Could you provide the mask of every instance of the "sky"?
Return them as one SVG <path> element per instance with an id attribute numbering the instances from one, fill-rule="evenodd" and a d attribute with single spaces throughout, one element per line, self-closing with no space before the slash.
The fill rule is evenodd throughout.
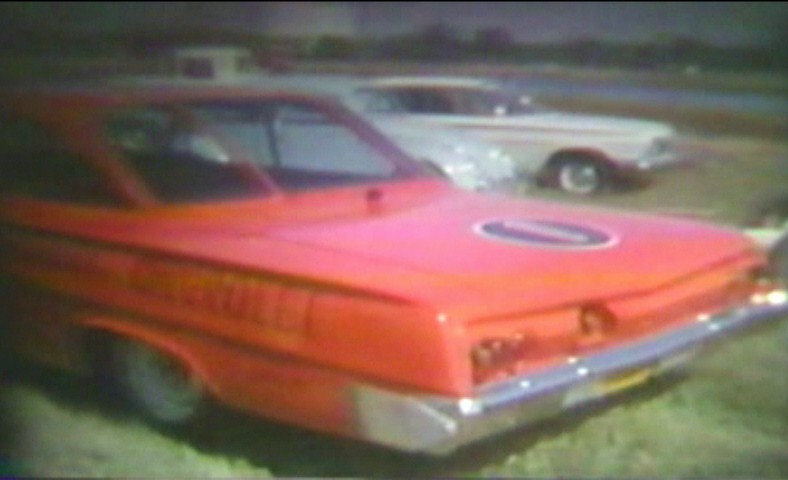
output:
<path id="1" fill-rule="evenodd" d="M 720 45 L 761 44 L 785 37 L 788 30 L 788 2 L 1 2 L 0 11 L 6 28 L 31 27 L 42 29 L 54 28 L 78 31 L 110 31 L 124 29 L 214 26 L 262 32 L 301 35 L 333 34 L 378 37 L 414 32 L 433 24 L 442 23 L 453 27 L 461 34 L 470 34 L 481 28 L 503 27 L 519 42 L 550 42 L 586 38 L 620 41 L 638 41 L 679 36 L 690 37 Z"/>
<path id="2" fill-rule="evenodd" d="M 576 38 L 594 38 L 618 41 L 648 40 L 665 35 L 693 37 L 717 44 L 746 44 L 767 42 L 788 29 L 788 3 L 782 2 L 467 2 L 442 3 L 438 2 L 416 2 L 407 8 L 397 2 L 386 2 L 377 7 L 367 6 L 367 10 L 376 10 L 365 23 L 369 31 L 384 32 L 396 30 L 397 26 L 391 19 L 400 17 L 403 23 L 422 26 L 441 21 L 469 30 L 499 26 L 504 27 L 518 40 L 528 42 L 557 41 Z"/>

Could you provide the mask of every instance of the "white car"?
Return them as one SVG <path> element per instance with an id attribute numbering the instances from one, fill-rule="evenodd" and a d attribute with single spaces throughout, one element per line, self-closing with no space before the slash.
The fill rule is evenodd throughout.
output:
<path id="1" fill-rule="evenodd" d="M 413 123 L 405 115 L 392 115 L 389 111 L 381 113 L 375 107 L 383 97 L 366 88 L 367 82 L 355 77 L 304 75 L 271 75 L 260 72 L 246 74 L 238 74 L 229 79 L 198 79 L 183 77 L 128 77 L 110 82 L 114 84 L 125 84 L 155 86 L 204 86 L 208 84 L 228 84 L 270 91 L 283 91 L 331 97 L 362 116 L 412 157 L 428 163 L 458 186 L 470 190 L 489 190 L 508 187 L 517 175 L 514 161 L 501 147 L 474 136 L 467 136 L 453 129 L 434 126 L 427 129 Z"/>
<path id="2" fill-rule="evenodd" d="M 418 77 L 382 77 L 368 81 L 365 88 L 379 97 L 373 108 L 376 113 L 406 114 L 418 128 L 452 127 L 505 147 L 521 169 L 533 176 L 541 183 L 559 187 L 564 190 L 580 194 L 594 193 L 624 179 L 641 178 L 643 172 L 674 163 L 679 160 L 672 147 L 676 133 L 671 126 L 660 122 L 614 117 L 585 115 L 551 111 L 535 106 L 529 98 L 506 90 L 495 82 L 479 79 L 422 76 Z"/>

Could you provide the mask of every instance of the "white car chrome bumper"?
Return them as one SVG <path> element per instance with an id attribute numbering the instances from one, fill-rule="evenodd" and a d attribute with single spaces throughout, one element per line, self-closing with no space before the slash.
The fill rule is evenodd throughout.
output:
<path id="1" fill-rule="evenodd" d="M 673 152 L 665 152 L 665 153 L 658 155 L 643 157 L 633 161 L 632 164 L 638 169 L 644 171 L 649 171 L 672 166 L 682 162 L 682 158 Z"/>

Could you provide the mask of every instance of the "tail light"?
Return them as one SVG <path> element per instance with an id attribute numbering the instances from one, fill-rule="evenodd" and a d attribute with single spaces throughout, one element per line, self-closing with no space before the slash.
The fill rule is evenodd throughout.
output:
<path id="1" fill-rule="evenodd" d="M 577 308 L 568 309 L 538 318 L 532 319 L 529 325 L 531 330 L 514 333 L 510 335 L 496 334 L 480 340 L 472 347 L 470 354 L 474 380 L 477 384 L 506 378 L 542 364 L 557 361 L 568 356 L 577 355 L 605 344 L 619 333 L 619 322 L 615 315 L 602 303 L 593 303 Z"/>
<path id="2" fill-rule="evenodd" d="M 471 350 L 471 360 L 473 368 L 474 379 L 477 383 L 482 381 L 491 379 L 500 373 L 506 375 L 514 373 L 517 363 L 533 353 L 535 348 L 535 342 L 533 338 L 523 333 L 518 333 L 508 337 L 490 338 L 479 341 Z"/>
<path id="3" fill-rule="evenodd" d="M 510 335 L 498 335 L 480 340 L 474 345 L 470 352 L 474 381 L 478 383 L 504 379 L 524 370 L 537 363 L 576 353 L 580 349 L 595 345 L 609 338 L 616 326 L 616 318 L 603 305 L 589 305 L 582 308 L 572 310 L 550 319 L 551 321 L 538 323 L 538 330 L 517 332 Z"/>
<path id="4" fill-rule="evenodd" d="M 600 305 L 594 305 L 585 307 L 580 310 L 580 332 L 584 338 L 594 338 L 603 337 L 613 331 L 616 327 L 616 317 L 606 308 Z"/>

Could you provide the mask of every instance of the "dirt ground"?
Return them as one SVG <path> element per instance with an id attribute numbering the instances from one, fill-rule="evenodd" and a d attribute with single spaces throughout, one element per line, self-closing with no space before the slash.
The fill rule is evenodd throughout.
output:
<path id="1" fill-rule="evenodd" d="M 723 346 L 704 359 L 686 377 L 661 380 L 601 406 L 469 447 L 449 458 L 438 460 L 403 455 L 348 441 L 331 438 L 217 409 L 205 422 L 188 430 L 161 431 L 149 426 L 117 404 L 106 393 L 76 377 L 30 367 L 5 373 L 0 387 L 2 394 L 0 476 L 14 474 L 66 477 L 236 477 L 297 476 L 419 476 L 612 477 L 757 477 L 788 478 L 788 348 L 788 321 Z M 693 216 L 726 225 L 738 225 L 761 198 L 788 189 L 788 144 L 783 139 L 689 133 L 683 137 L 681 149 L 697 161 L 683 168 L 658 173 L 647 188 L 580 199 L 552 191 L 523 188 L 522 195 L 572 203 L 588 203 L 610 208 Z"/>

